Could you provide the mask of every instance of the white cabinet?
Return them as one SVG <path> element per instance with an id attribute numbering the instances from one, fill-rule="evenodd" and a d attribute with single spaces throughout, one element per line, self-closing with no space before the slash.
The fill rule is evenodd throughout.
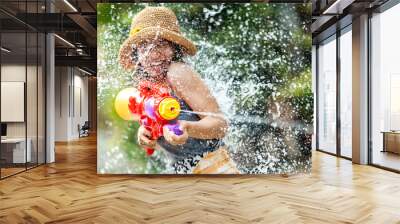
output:
<path id="1" fill-rule="evenodd" d="M 8 148 L 8 149 L 12 148 L 12 163 L 20 163 L 31 162 L 32 158 L 31 147 L 32 149 L 32 142 L 30 138 L 27 139 L 26 143 L 25 142 L 25 138 L 9 138 L 5 139 L 1 140 L 2 147 L 4 146 Z M 27 143 L 27 147 L 26 148 L 27 150 L 25 151 L 25 144 Z"/>

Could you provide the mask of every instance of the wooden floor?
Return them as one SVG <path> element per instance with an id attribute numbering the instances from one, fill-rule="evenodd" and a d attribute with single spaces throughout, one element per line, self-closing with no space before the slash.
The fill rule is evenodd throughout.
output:
<path id="1" fill-rule="evenodd" d="M 287 177 L 277 176 L 176 177 L 148 176 L 101 176 L 96 174 L 96 142 L 94 138 L 86 138 L 81 141 L 57 145 L 55 164 L 40 167 L 0 181 L 0 223 L 185 223 L 386 223 L 400 223 L 400 175 L 368 166 L 353 165 L 348 161 L 318 152 L 313 154 L 313 169 L 311 175 L 299 175 Z"/>
<path id="2" fill-rule="evenodd" d="M 25 167 L 21 168 L 3 168 L 5 167 L 1 168 L 1 177 L 5 177 L 21 172 L 25 171 L 26 169 Z"/>
<path id="3" fill-rule="evenodd" d="M 378 150 L 375 150 L 373 156 L 373 160 L 374 164 L 380 165 L 386 167 L 397 170 L 400 170 L 400 154 L 390 153 L 392 152 L 382 152 Z"/>

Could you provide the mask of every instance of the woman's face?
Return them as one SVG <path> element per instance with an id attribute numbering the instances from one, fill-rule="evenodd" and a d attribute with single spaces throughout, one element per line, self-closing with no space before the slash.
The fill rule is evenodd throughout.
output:
<path id="1" fill-rule="evenodd" d="M 163 40 L 154 40 L 156 41 L 147 42 L 140 44 L 137 49 L 138 55 L 138 61 L 145 71 L 150 75 L 154 77 L 159 76 L 167 72 L 169 66 L 172 59 L 174 55 L 174 49 L 171 43 L 167 41 Z"/>

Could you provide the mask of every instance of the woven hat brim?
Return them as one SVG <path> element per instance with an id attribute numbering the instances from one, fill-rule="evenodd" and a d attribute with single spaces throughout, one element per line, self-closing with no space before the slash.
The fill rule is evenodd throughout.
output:
<path id="1" fill-rule="evenodd" d="M 120 49 L 119 56 L 119 62 L 125 69 L 130 70 L 134 69 L 136 63 L 132 59 L 132 50 L 134 49 L 134 45 L 138 44 L 145 41 L 154 39 L 159 38 L 167 40 L 179 45 L 183 47 L 186 53 L 190 55 L 195 55 L 197 51 L 196 46 L 189 40 L 180 34 L 160 27 L 148 27 L 141 30 L 134 35 L 127 38 L 122 45 Z"/>

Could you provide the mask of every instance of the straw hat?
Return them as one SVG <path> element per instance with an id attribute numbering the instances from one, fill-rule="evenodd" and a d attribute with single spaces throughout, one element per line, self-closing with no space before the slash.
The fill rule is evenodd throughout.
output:
<path id="1" fill-rule="evenodd" d="M 137 44 L 149 40 L 155 39 L 158 37 L 172 42 L 182 46 L 185 52 L 190 55 L 195 55 L 197 50 L 195 45 L 181 34 L 176 16 L 172 10 L 164 7 L 146 7 L 135 16 L 132 21 L 129 37 L 125 40 L 120 49 L 119 56 L 119 62 L 125 69 L 129 70 L 134 69 L 136 61 L 132 56 L 132 52 L 136 49 Z"/>

